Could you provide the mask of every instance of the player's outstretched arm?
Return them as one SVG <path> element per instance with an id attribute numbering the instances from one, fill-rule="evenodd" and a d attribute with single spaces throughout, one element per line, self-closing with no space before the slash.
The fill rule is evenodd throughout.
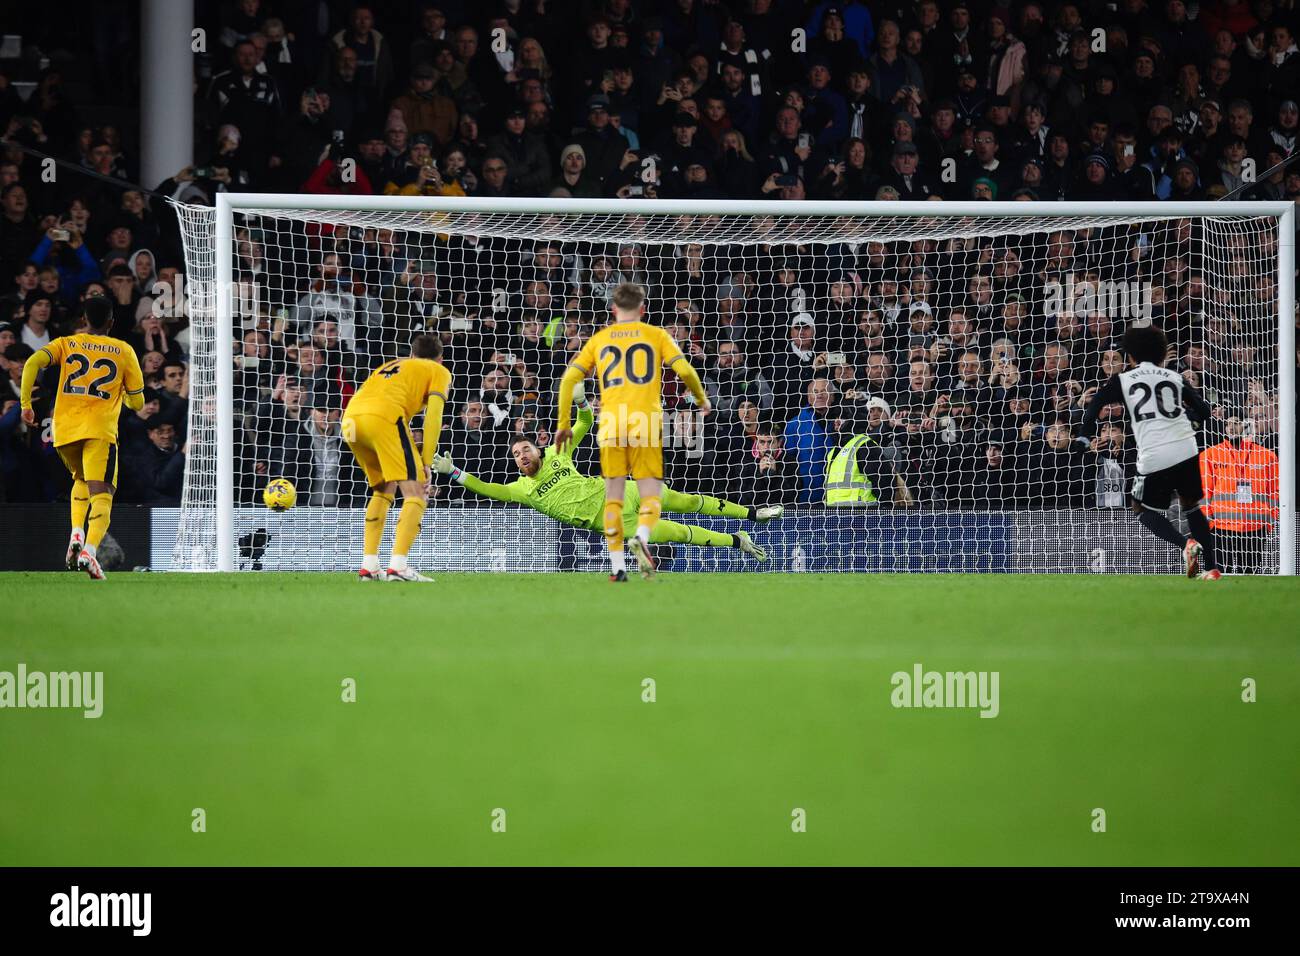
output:
<path id="1" fill-rule="evenodd" d="M 594 421 L 594 414 L 589 403 L 587 402 L 583 383 L 579 382 L 575 387 L 573 394 L 573 401 L 577 411 L 577 419 L 573 429 L 573 435 L 570 446 L 565 453 L 571 454 L 584 439 L 589 432 Z"/>
<path id="2" fill-rule="evenodd" d="M 1213 415 L 1213 409 L 1198 390 L 1189 384 L 1184 383 L 1182 392 L 1184 404 L 1193 423 L 1199 425 L 1208 420 Z"/>
<path id="3" fill-rule="evenodd" d="M 49 366 L 52 360 L 52 356 L 48 350 L 43 348 L 38 350 L 26 360 L 23 369 L 20 388 L 20 403 L 23 421 L 30 425 L 34 423 L 34 412 L 32 406 L 32 394 L 36 380 L 41 370 Z"/>
<path id="4" fill-rule="evenodd" d="M 437 448 L 442 428 L 445 399 L 440 393 L 430 393 L 424 417 L 422 457 L 426 468 L 431 467 Z"/>
<path id="5" fill-rule="evenodd" d="M 701 410 L 707 415 L 711 410 L 711 403 L 697 371 L 685 357 L 680 354 L 671 361 L 670 366 L 682 380 L 692 394 Z"/>
<path id="6" fill-rule="evenodd" d="M 1098 389 L 1086 410 L 1082 421 L 1077 428 L 1075 441 L 1083 447 L 1090 447 L 1090 440 L 1095 430 L 1097 421 L 1102 410 L 1108 405 L 1122 402 L 1123 398 L 1121 382 L 1118 375 L 1112 375 L 1108 381 Z"/>
<path id="7" fill-rule="evenodd" d="M 138 410 L 144 407 L 144 384 L 142 372 L 138 358 L 131 349 L 125 350 L 129 361 L 124 371 L 123 386 L 123 401 L 130 410 Z"/>
<path id="8" fill-rule="evenodd" d="M 432 470 L 438 474 L 445 475 L 463 486 L 473 494 L 508 503 L 516 502 L 512 485 L 485 482 L 468 473 L 456 466 L 450 455 L 438 454 L 432 459 Z"/>
<path id="9" fill-rule="evenodd" d="M 568 452 L 574 439 L 574 432 L 571 426 L 575 387 L 587 377 L 582 368 L 576 365 L 569 365 L 560 381 L 556 427 L 554 435 L 556 448 L 562 451 Z"/>

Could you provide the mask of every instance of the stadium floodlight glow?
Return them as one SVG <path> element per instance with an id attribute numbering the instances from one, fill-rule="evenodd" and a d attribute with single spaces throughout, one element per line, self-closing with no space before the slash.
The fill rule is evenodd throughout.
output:
<path id="1" fill-rule="evenodd" d="M 1244 419 L 1280 459 L 1276 520 L 1263 545 L 1265 571 L 1295 574 L 1295 205 L 1284 202 L 790 202 L 219 194 L 214 208 L 174 204 L 182 224 L 191 328 L 189 449 L 172 568 L 229 571 L 241 565 L 241 544 L 267 532 L 264 567 L 351 570 L 358 564 L 363 497 L 334 421 L 351 388 L 418 329 L 443 332 L 455 375 L 444 435 L 464 469 L 505 482 L 515 477 L 495 419 L 531 432 L 551 427 L 555 380 L 575 337 L 602 321 L 607 291 L 621 278 L 648 285 L 651 318 L 712 349 L 722 338 L 740 343 L 747 368 L 762 372 L 778 410 L 759 409 L 783 426 L 805 406 L 809 381 L 825 379 L 845 435 L 879 428 L 881 397 L 889 407 L 889 438 L 875 461 L 877 506 L 823 509 L 821 476 L 795 426 L 783 455 L 805 464 L 803 502 L 783 523 L 763 529 L 776 570 L 1171 571 L 1178 561 L 1137 529 L 1124 500 L 1131 473 L 1113 427 L 1097 450 L 1062 460 L 1056 445 L 1081 414 L 1083 395 L 1115 361 L 1111 347 L 1126 322 L 1158 318 L 1179 347 L 1178 361 L 1212 402 Z M 510 537 L 537 527 L 508 509 L 445 498 L 432 503 L 413 562 L 443 569 L 566 567 L 575 545 L 554 535 L 535 549 Z M 667 480 L 686 491 L 743 496 L 752 465 L 752 424 L 727 425 L 744 395 L 708 423 L 706 452 L 669 456 Z M 299 489 L 299 507 L 272 518 L 257 506 L 261 486 L 282 470 Z M 1026 405 L 1040 424 L 1060 423 L 1043 431 L 1023 426 Z M 686 412 L 670 389 L 667 417 Z"/>

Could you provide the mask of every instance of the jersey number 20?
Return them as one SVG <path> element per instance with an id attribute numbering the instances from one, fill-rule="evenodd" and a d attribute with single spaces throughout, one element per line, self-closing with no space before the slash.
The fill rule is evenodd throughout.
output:
<path id="1" fill-rule="evenodd" d="M 654 376 L 654 351 L 651 346 L 645 343 L 637 343 L 629 347 L 625 352 L 617 346 L 611 345 L 605 347 L 600 351 L 599 362 L 605 363 L 601 373 L 601 388 L 610 388 L 624 385 L 623 375 L 616 374 L 621 370 L 628 380 L 634 384 L 642 385 L 651 381 Z"/>
<path id="2" fill-rule="evenodd" d="M 93 364 L 87 357 L 79 353 L 73 353 L 68 356 L 68 363 L 76 367 L 66 379 L 63 390 L 67 394 L 79 395 L 88 394 L 94 398 L 106 400 L 112 396 L 101 388 L 114 380 L 119 372 L 114 360 L 105 357 L 95 360 Z M 93 370 L 104 370 L 102 374 L 85 386 L 77 384 Z"/>
<path id="3" fill-rule="evenodd" d="M 1177 388 L 1172 382 L 1162 381 L 1155 386 L 1154 393 L 1150 386 L 1142 382 L 1134 382 L 1129 389 L 1130 397 L 1142 395 L 1133 408 L 1136 421 L 1147 421 L 1157 417 L 1157 411 L 1142 411 L 1154 398 L 1156 407 L 1160 416 L 1170 419 L 1176 419 L 1181 413 L 1181 409 L 1177 403 Z M 1165 406 L 1165 393 L 1171 396 L 1171 407 Z"/>

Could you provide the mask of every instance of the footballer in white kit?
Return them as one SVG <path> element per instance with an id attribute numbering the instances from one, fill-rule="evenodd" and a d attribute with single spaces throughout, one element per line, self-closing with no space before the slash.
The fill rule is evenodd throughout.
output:
<path id="1" fill-rule="evenodd" d="M 1176 372 L 1163 367 L 1168 345 L 1164 332 L 1151 325 L 1128 328 L 1123 342 L 1128 368 L 1112 376 L 1097 392 L 1085 413 L 1078 440 L 1087 445 L 1102 409 L 1111 404 L 1124 405 L 1138 447 L 1137 472 L 1132 489 L 1133 507 L 1141 524 L 1157 536 L 1182 550 L 1188 576 L 1217 581 L 1220 575 L 1215 563 L 1212 531 L 1200 505 L 1203 493 L 1195 426 L 1209 418 L 1212 410 L 1203 397 Z M 1166 515 L 1176 492 L 1193 535 L 1185 539 Z"/>

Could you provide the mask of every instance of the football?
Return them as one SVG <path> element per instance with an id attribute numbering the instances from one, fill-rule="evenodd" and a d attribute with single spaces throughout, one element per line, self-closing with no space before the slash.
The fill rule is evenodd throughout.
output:
<path id="1" fill-rule="evenodd" d="M 271 510 L 277 512 L 284 512 L 293 507 L 296 501 L 296 489 L 291 482 L 283 478 L 276 478 L 269 482 L 263 492 L 263 499 L 266 506 Z"/>

